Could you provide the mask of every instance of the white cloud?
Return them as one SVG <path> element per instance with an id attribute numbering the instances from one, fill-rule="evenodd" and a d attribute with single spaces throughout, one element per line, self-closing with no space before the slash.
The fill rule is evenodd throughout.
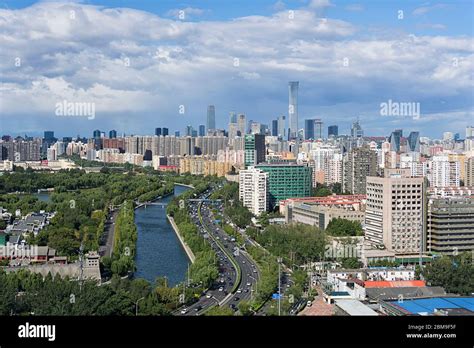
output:
<path id="1" fill-rule="evenodd" d="M 375 33 L 368 38 L 358 36 L 358 29 L 346 21 L 318 18 L 314 12 L 304 9 L 296 10 L 290 19 L 286 10 L 267 16 L 248 16 L 226 21 L 209 21 L 193 22 L 163 18 L 146 12 L 128 9 L 111 9 L 81 4 L 42 3 L 20 10 L 0 10 L 0 25 L 2 53 L 0 68 L 3 84 L 1 88 L 1 115 L 14 115 L 28 113 L 50 113 L 53 104 L 62 99 L 85 99 L 96 103 L 98 113 L 140 112 L 153 114 L 153 123 L 182 122 L 175 117 L 179 105 L 186 105 L 188 124 L 201 115 L 207 103 L 216 103 L 223 113 L 241 107 L 257 117 L 271 117 L 287 111 L 287 81 L 299 79 L 302 117 L 317 113 L 323 105 L 328 115 L 348 117 L 342 105 L 351 105 L 351 113 L 371 114 L 366 105 L 379 105 L 381 100 L 403 100 L 408 98 L 428 104 L 444 98 L 449 100 L 440 112 L 449 115 L 449 109 L 473 108 L 469 100 L 473 86 L 474 50 L 473 39 L 468 37 L 402 35 L 395 39 Z M 15 66 L 15 58 L 21 58 L 21 66 Z M 70 19 L 70 11 L 74 11 L 76 18 Z M 239 66 L 234 66 L 235 58 L 239 59 Z M 316 5 L 332 4 L 319 1 Z M 134 126 L 148 123 L 138 121 Z"/>
<path id="2" fill-rule="evenodd" d="M 418 16 L 423 15 L 434 10 L 437 10 L 446 8 L 448 6 L 445 4 L 434 4 L 436 5 L 428 6 L 423 6 L 415 9 L 412 13 L 414 16 Z"/>

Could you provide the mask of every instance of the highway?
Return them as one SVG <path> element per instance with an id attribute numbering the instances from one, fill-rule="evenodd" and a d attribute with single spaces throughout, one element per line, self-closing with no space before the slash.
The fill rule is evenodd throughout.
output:
<path id="1" fill-rule="evenodd" d="M 219 277 L 217 282 L 195 303 L 185 308 L 181 308 L 174 314 L 181 315 L 201 315 L 208 309 L 213 306 L 217 305 L 230 307 L 234 312 L 238 310 L 238 304 L 244 300 L 248 300 L 252 297 L 256 282 L 259 276 L 257 267 L 253 262 L 239 246 L 220 228 L 216 224 L 212 215 L 209 202 L 202 202 L 194 201 L 188 203 L 188 211 L 193 222 L 198 227 L 198 231 L 207 239 L 218 257 L 219 267 Z M 205 198 L 209 197 L 212 191 L 207 189 L 200 197 Z M 242 277 L 236 286 L 239 271 Z M 217 203 L 216 208 L 222 210 L 221 203 Z"/>

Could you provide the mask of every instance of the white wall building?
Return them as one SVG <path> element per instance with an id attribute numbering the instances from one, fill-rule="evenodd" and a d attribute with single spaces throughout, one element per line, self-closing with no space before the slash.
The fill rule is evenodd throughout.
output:
<path id="1" fill-rule="evenodd" d="M 268 207 L 267 190 L 268 173 L 250 166 L 247 170 L 241 170 L 239 173 L 239 198 L 242 202 L 244 206 L 248 208 L 251 212 L 257 216 L 266 211 Z"/>

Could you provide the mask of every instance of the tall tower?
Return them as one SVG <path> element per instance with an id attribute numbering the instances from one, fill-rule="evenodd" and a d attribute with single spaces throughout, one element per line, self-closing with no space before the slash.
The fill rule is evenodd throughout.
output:
<path id="1" fill-rule="evenodd" d="M 208 130 L 213 129 L 213 130 L 216 129 L 215 118 L 215 106 L 213 105 L 209 105 L 207 111 L 207 128 Z"/>
<path id="2" fill-rule="evenodd" d="M 296 139 L 298 135 L 298 93 L 299 81 L 294 81 L 289 83 L 289 135 L 289 139 Z"/>

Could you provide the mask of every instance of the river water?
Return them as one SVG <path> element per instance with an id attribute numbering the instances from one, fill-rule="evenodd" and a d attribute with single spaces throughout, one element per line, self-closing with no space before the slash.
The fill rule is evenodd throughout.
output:
<path id="1" fill-rule="evenodd" d="M 143 278 L 153 283 L 157 277 L 167 276 L 168 286 L 173 286 L 185 280 L 188 265 L 190 262 L 173 229 L 166 217 L 166 207 L 153 205 L 148 206 L 139 208 L 135 212 L 135 222 L 138 232 L 136 259 L 136 264 L 137 270 L 134 275 L 137 278 Z M 176 184 L 174 192 L 175 196 L 187 191 L 189 188 L 177 185 Z M 174 197 L 171 195 L 155 202 L 167 203 Z"/>

